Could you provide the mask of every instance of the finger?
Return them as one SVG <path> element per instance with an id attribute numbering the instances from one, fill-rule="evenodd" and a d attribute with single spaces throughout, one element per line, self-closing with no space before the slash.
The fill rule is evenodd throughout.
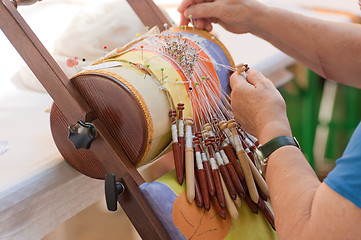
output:
<path id="1" fill-rule="evenodd" d="M 242 89 L 246 88 L 248 89 L 253 86 L 249 83 L 247 81 L 242 75 L 237 72 L 236 72 L 232 74 L 230 78 L 230 86 L 232 90 L 236 89 Z"/>
<path id="2" fill-rule="evenodd" d="M 185 17 L 192 15 L 194 19 L 195 18 L 199 19 L 204 18 L 219 18 L 219 16 L 218 16 L 220 12 L 218 8 L 220 7 L 214 2 L 203 2 L 205 3 L 200 3 L 195 5 L 191 5 L 187 8 L 185 9 L 184 14 Z"/>
<path id="3" fill-rule="evenodd" d="M 195 28 L 208 31 L 208 32 L 212 30 L 212 28 L 211 21 L 208 19 L 196 19 L 198 20 L 194 21 L 193 22 Z"/>
<path id="4" fill-rule="evenodd" d="M 247 74 L 247 78 L 246 78 L 249 83 L 255 86 L 265 83 L 265 82 L 269 80 L 260 72 L 253 69 L 249 69 L 246 73 Z"/>
<path id="5" fill-rule="evenodd" d="M 210 19 L 205 19 L 205 24 L 204 29 L 209 32 L 211 32 L 213 27 L 212 24 L 212 20 Z"/>
<path id="6" fill-rule="evenodd" d="M 180 17 L 180 26 L 184 25 L 188 26 L 189 22 L 190 22 L 189 18 L 187 18 L 182 15 Z"/>
<path id="7" fill-rule="evenodd" d="M 198 19 L 194 22 L 194 26 L 198 29 L 204 30 L 203 29 L 205 28 L 206 22 L 205 24 L 205 19 Z"/>
<path id="8" fill-rule="evenodd" d="M 183 0 L 180 5 L 179 5 L 177 9 L 178 11 L 179 12 L 183 14 L 186 9 L 191 5 L 195 3 L 195 1 L 193 0 Z"/>

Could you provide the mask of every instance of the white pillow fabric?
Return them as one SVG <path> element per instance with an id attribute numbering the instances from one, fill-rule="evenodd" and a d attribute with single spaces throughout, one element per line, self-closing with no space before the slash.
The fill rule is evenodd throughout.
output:
<path id="1" fill-rule="evenodd" d="M 64 33 L 55 41 L 53 55 L 54 58 L 69 78 L 96 59 L 101 57 L 110 51 L 127 43 L 137 37 L 138 33 L 143 34 L 145 31 L 145 27 L 125 0 L 109 0 L 105 1 L 91 1 L 85 4 L 83 3 L 75 17 L 71 17 L 67 16 L 66 8 L 61 8 L 63 17 L 62 23 L 69 23 Z M 37 79 L 26 65 L 24 64 L 13 78 L 13 82 L 19 87 L 41 92 L 45 92 L 45 90 Z M 66 63 L 67 58 L 78 57 L 78 63 L 80 64 L 75 67 L 68 67 Z M 63 0 L 58 2 L 68 5 L 69 8 L 75 7 L 79 8 L 79 2 L 75 1 L 69 1 Z M 47 28 L 51 27 L 51 18 L 48 24 L 45 23 L 43 31 L 47 31 Z M 48 11 L 45 7 L 42 11 Z"/>

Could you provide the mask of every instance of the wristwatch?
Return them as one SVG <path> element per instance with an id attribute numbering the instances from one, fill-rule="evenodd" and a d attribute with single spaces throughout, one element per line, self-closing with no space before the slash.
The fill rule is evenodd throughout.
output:
<path id="1" fill-rule="evenodd" d="M 266 160 L 274 151 L 281 147 L 288 145 L 294 146 L 300 149 L 301 151 L 301 148 L 298 142 L 295 137 L 284 136 L 280 136 L 273 139 L 263 145 L 261 145 L 258 147 L 259 153 L 260 153 L 262 158 Z"/>

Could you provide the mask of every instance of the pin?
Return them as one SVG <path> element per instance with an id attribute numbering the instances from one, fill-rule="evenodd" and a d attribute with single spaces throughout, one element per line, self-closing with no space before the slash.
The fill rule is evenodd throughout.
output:
<path id="1" fill-rule="evenodd" d="M 67 66 L 69 67 L 73 67 L 78 71 L 80 70 L 77 68 L 78 62 L 78 57 L 71 57 L 73 58 L 68 58 L 66 62 Z"/>
<path id="2" fill-rule="evenodd" d="M 161 70 L 161 81 L 163 85 L 164 83 L 164 68 L 159 69 Z"/>
<path id="3" fill-rule="evenodd" d="M 149 26 L 146 26 L 145 29 L 147 31 L 149 31 Z"/>
<path id="4" fill-rule="evenodd" d="M 143 48 L 145 47 L 141 46 L 140 45 L 142 57 L 142 62 L 143 60 Z"/>
<path id="5" fill-rule="evenodd" d="M 195 27 L 192 17 L 194 16 L 190 15 L 189 16 L 190 21 L 193 26 L 194 27 Z"/>
<path id="6" fill-rule="evenodd" d="M 104 52 L 104 56 L 106 56 L 107 52 L 107 46 L 104 45 L 103 48 Z"/>

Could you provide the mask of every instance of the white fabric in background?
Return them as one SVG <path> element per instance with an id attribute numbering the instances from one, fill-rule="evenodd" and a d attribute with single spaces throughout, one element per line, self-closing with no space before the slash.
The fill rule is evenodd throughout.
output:
<path id="1" fill-rule="evenodd" d="M 33 8 L 33 12 L 37 14 L 33 20 L 29 22 L 30 27 L 40 28 L 35 33 L 40 32 L 39 37 L 41 41 L 45 40 L 45 45 L 52 54 L 54 58 L 68 77 L 72 76 L 98 58 L 102 57 L 106 53 L 129 42 L 137 37 L 137 33 L 141 34 L 145 32 L 145 27 L 125 0 L 77 1 L 48 0 L 29 7 Z M 32 90 L 41 92 L 45 92 L 45 90 L 27 66 L 23 64 L 18 72 L 17 77 L 13 79 L 16 85 Z M 66 60 L 72 57 L 78 57 L 79 66 L 70 68 L 66 64 Z M 46 34 L 42 40 L 42 34 Z M 84 57 L 85 62 L 81 61 Z M 103 49 L 106 45 L 106 50 Z M 54 32 L 55 36 L 51 34 Z"/>
<path id="2" fill-rule="evenodd" d="M 0 41 L 0 52 L 2 56 L 0 60 L 0 158 L 0 239 L 35 239 L 40 239 L 54 229 L 60 224 L 103 197 L 104 193 L 104 182 L 86 177 L 67 164 L 58 151 L 51 136 L 49 121 L 49 113 L 45 112 L 51 103 L 51 98 L 44 91 L 41 85 L 15 51 L 1 32 Z M 137 32 L 145 31 L 144 27 L 132 12 L 125 0 L 111 0 L 107 1 L 91 0 L 47 0 L 31 6 L 20 7 L 19 11 L 50 53 L 55 49 L 57 59 L 59 64 L 69 76 L 75 73 L 64 64 L 68 57 L 78 56 L 91 61 L 103 55 L 103 46 L 107 45 L 108 49 L 120 46 L 136 37 Z M 16 88 L 10 84 L 10 78 L 22 89 Z M 19 65 L 23 66 L 17 71 Z"/>

